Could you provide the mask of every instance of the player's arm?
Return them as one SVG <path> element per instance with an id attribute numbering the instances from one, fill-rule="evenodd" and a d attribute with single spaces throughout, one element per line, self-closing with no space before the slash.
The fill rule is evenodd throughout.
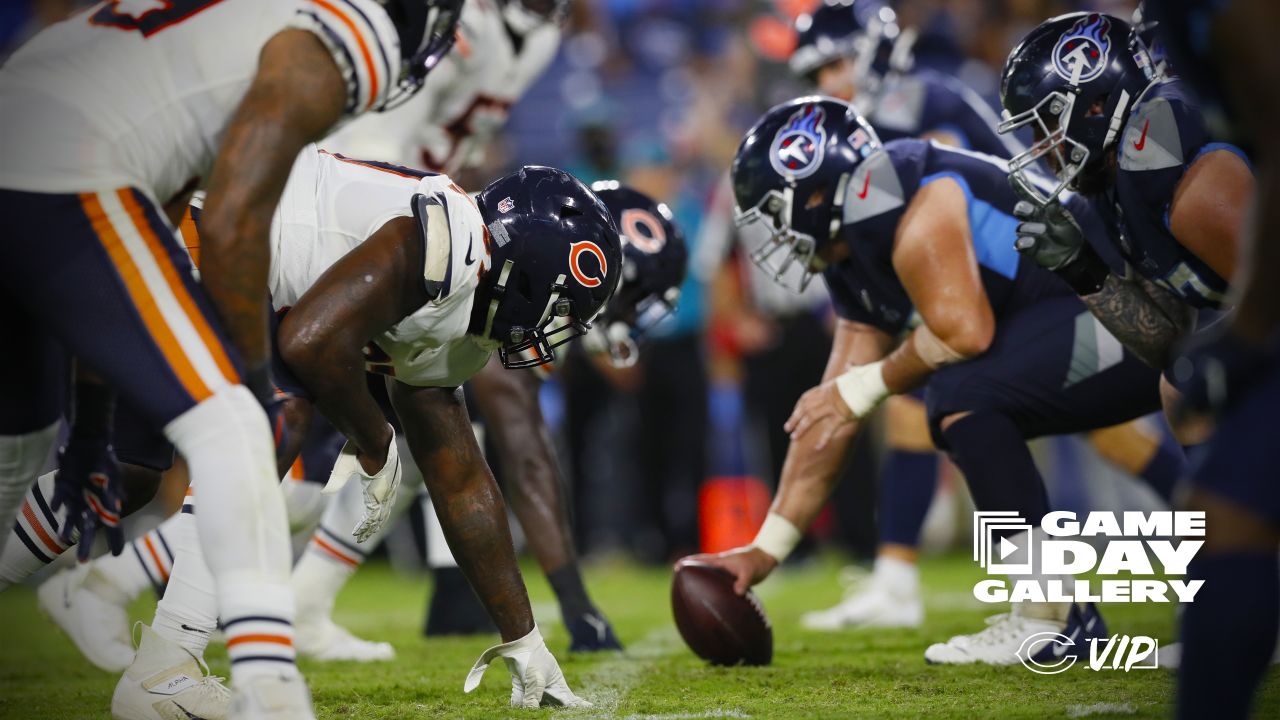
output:
<path id="1" fill-rule="evenodd" d="M 841 422 L 819 448 L 819 433 L 806 433 L 792 439 L 788 447 L 777 492 L 765 523 L 753 544 L 718 554 L 692 556 L 685 561 L 709 563 L 724 568 L 735 576 L 735 591 L 740 594 L 769 575 L 812 522 L 833 491 L 848 449 L 858 429 L 857 421 Z M 871 364 L 883 359 L 890 351 L 894 340 L 890 335 L 869 325 L 841 319 L 837 324 L 832 349 L 820 389 L 851 368 Z"/>
<path id="2" fill-rule="evenodd" d="M 368 239 L 333 264 L 296 303 L 280 323 L 277 337 L 281 358 L 312 395 L 318 409 L 358 448 L 358 458 L 365 471 L 374 473 L 385 464 L 392 431 L 379 406 L 366 389 L 364 348 L 370 340 L 413 312 L 428 300 L 419 274 L 411 269 L 422 267 L 421 247 L 417 240 L 413 217 L 398 217 L 386 223 Z"/>
<path id="3" fill-rule="evenodd" d="M 249 371 L 246 381 L 260 398 L 270 390 L 266 370 L 270 352 L 265 319 L 270 224 L 295 158 L 307 143 L 321 139 L 341 117 L 347 97 L 347 85 L 330 53 L 313 33 L 295 28 L 280 32 L 266 43 L 260 56 L 258 72 L 227 128 L 210 180 L 201 225 L 202 255 L 202 282 Z"/>
<path id="4" fill-rule="evenodd" d="M 906 392 L 923 385 L 935 370 L 945 365 L 965 360 L 985 352 L 995 336 L 995 317 L 983 285 L 969 227 L 965 194 L 958 183 L 950 179 L 941 179 L 921 187 L 903 217 L 896 234 L 892 259 L 895 271 L 924 322 L 884 361 L 881 371 L 886 389 L 893 394 Z"/>
<path id="5" fill-rule="evenodd" d="M 1254 193 L 1254 178 L 1247 164 L 1236 154 L 1227 150 L 1215 150 L 1200 157 L 1189 167 L 1175 190 L 1169 209 L 1169 226 L 1177 241 L 1207 264 L 1220 277 L 1229 279 L 1233 277 L 1238 260 L 1239 241 L 1247 212 Z"/>
<path id="6" fill-rule="evenodd" d="M 422 473 L 447 541 L 460 567 L 497 626 L 505 643 L 528 635 L 535 627 L 527 593 L 517 564 L 502 497 L 477 444 L 460 390 L 411 386 L 388 379 L 390 400 L 402 425 L 411 452 Z"/>
<path id="7" fill-rule="evenodd" d="M 538 402 L 540 381 L 534 372 L 514 372 L 504 369 L 495 357 L 470 381 L 477 408 L 487 422 L 486 429 L 496 446 L 510 479 L 506 484 L 505 492 L 541 567 L 548 574 L 575 561 L 567 510 L 552 441 Z"/>

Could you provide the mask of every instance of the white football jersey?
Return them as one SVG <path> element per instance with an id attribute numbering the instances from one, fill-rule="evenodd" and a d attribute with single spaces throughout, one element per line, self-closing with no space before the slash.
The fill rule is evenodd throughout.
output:
<path id="1" fill-rule="evenodd" d="M 428 75 L 422 92 L 390 112 L 362 117 L 324 140 L 320 145 L 352 157 L 373 158 L 452 173 L 479 162 L 486 144 L 506 122 L 509 109 L 544 71 L 554 57 L 560 41 L 560 28 L 547 23 L 526 34 L 517 52 L 499 8 L 493 0 L 467 0 L 461 13 L 457 42 L 452 52 Z"/>
<path id="2" fill-rule="evenodd" d="M 438 197 L 448 218 L 448 237 L 428 236 L 428 243 L 449 242 L 448 256 L 429 254 L 447 268 L 440 297 L 429 302 L 376 338 L 366 350 L 367 369 L 416 386 L 456 387 L 481 369 L 498 344 L 467 334 L 480 271 L 490 263 L 483 220 L 473 200 L 445 175 L 423 174 L 401 167 L 352 160 L 310 147 L 298 157 L 273 220 L 269 287 L 276 310 L 294 305 L 328 268 L 395 217 L 412 217 L 411 200 L 417 192 Z"/>
<path id="3" fill-rule="evenodd" d="M 37 192 L 66 193 L 134 186 L 161 203 L 206 181 L 226 128 L 255 75 L 263 45 L 280 31 L 293 27 L 314 32 L 330 50 L 349 84 L 348 117 L 382 106 L 401 69 L 399 39 L 393 23 L 376 0 L 107 0 L 38 33 L 8 59 L 0 70 L 0 187 Z"/>

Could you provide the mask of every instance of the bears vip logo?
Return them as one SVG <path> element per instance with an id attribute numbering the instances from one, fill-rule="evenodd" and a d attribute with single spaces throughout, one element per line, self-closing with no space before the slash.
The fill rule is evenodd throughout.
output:
<path id="1" fill-rule="evenodd" d="M 1058 40 L 1053 52 L 1053 66 L 1056 73 L 1075 85 L 1093 80 L 1102 74 L 1109 61 L 1110 41 L 1108 34 L 1111 25 L 1104 15 L 1096 14 L 1089 14 L 1076 22 L 1071 29 Z"/>
<path id="2" fill-rule="evenodd" d="M 826 132 L 822 125 L 825 115 L 824 109 L 815 104 L 802 106 L 777 133 L 772 143 L 769 157 L 773 168 L 784 177 L 803 178 L 813 174 L 820 165 L 825 151 Z"/>

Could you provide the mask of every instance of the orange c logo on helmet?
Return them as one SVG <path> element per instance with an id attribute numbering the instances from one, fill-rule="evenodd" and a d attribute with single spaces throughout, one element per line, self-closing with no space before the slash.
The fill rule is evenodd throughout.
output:
<path id="1" fill-rule="evenodd" d="M 585 287 L 592 288 L 602 285 L 608 271 L 606 258 L 604 253 L 599 246 L 590 241 L 571 243 L 569 262 L 570 270 L 576 280 Z M 580 266 L 581 259 L 584 254 L 594 255 L 600 267 L 600 277 L 589 275 Z"/>
<path id="2" fill-rule="evenodd" d="M 647 210 L 636 208 L 628 208 L 622 212 L 619 221 L 619 227 L 625 239 L 646 254 L 653 254 L 659 252 L 665 244 L 667 239 L 665 231 L 660 220 Z"/>

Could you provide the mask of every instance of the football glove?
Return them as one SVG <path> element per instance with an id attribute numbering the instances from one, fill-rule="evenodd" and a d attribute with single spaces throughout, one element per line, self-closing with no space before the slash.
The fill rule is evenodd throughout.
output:
<path id="1" fill-rule="evenodd" d="M 112 555 L 117 555 L 123 550 L 124 536 L 121 521 L 124 494 L 117 461 L 110 443 L 105 437 L 78 437 L 73 433 L 66 446 L 59 450 L 59 466 L 55 476 L 51 509 L 56 513 L 61 507 L 66 507 L 66 516 L 59 533 L 60 538 L 64 544 L 76 543 L 78 534 L 77 557 L 82 563 L 90 559 L 96 531 L 100 526 L 105 533 Z"/>
<path id="2" fill-rule="evenodd" d="M 351 532 L 359 544 L 363 543 L 381 529 L 386 522 L 394 506 L 402 475 L 394 429 L 392 429 L 390 442 L 387 451 L 387 458 L 383 468 L 373 475 L 366 474 L 359 462 L 356 448 L 348 441 L 344 445 L 335 463 L 328 482 L 322 492 L 328 495 L 337 494 L 352 478 L 358 478 L 362 485 L 365 510 L 364 516 Z"/>
<path id="3" fill-rule="evenodd" d="M 1030 258 L 1040 266 L 1057 274 L 1080 296 L 1089 295 L 1100 290 L 1110 271 L 1103 260 L 1086 240 L 1078 223 L 1069 211 L 1056 199 L 1044 205 L 1039 204 L 1021 183 L 1011 179 L 1010 183 L 1018 200 L 1014 208 L 1014 215 L 1020 222 L 1016 229 L 1015 247 L 1020 254 Z"/>
<path id="4" fill-rule="evenodd" d="M 502 657 L 512 677 L 512 690 L 510 703 L 512 707 L 535 708 L 542 706 L 588 707 L 592 704 L 576 696 L 569 687 L 557 662 L 546 646 L 536 625 L 526 636 L 514 641 L 494 646 L 485 651 L 470 671 L 464 684 L 464 692 L 471 693 L 479 684 L 493 658 Z"/>

